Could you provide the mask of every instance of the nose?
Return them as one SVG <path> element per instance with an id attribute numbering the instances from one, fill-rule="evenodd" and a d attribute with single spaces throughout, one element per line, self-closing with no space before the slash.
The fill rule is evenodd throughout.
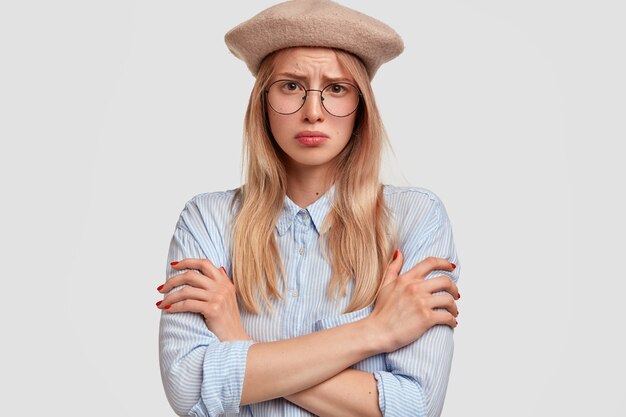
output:
<path id="1" fill-rule="evenodd" d="M 303 107 L 303 116 L 306 121 L 312 122 L 323 121 L 324 119 L 324 112 L 323 107 L 321 102 L 322 98 L 321 95 L 321 91 L 317 90 L 308 90 L 306 100 Z"/>

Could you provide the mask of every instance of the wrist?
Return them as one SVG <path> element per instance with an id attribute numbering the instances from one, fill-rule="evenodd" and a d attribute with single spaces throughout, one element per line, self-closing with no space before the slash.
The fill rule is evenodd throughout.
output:
<path id="1" fill-rule="evenodd" d="M 214 327 L 216 328 L 210 329 L 218 338 L 221 342 L 244 341 L 249 341 L 253 340 L 247 333 L 243 328 L 238 329 L 234 329 L 230 327 L 226 327 L 222 329 L 221 327 Z"/>
<path id="2" fill-rule="evenodd" d="M 386 352 L 388 341 L 381 328 L 377 324 L 375 318 L 370 315 L 354 323 L 354 324 L 358 326 L 359 336 L 358 340 L 360 340 L 362 346 L 366 351 L 367 357 Z"/>

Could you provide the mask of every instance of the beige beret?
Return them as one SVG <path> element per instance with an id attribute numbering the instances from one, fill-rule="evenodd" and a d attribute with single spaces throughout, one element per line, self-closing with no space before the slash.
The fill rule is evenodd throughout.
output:
<path id="1" fill-rule="evenodd" d="M 343 6 L 329 0 L 293 0 L 277 4 L 262 11 L 250 19 L 238 25 L 225 34 L 225 41 L 229 49 L 235 56 L 244 61 L 255 77 L 261 62 L 270 52 L 289 47 L 306 46 L 329 47 L 341 49 L 352 53 L 360 58 L 365 66 L 371 80 L 382 64 L 398 56 L 405 49 L 402 39 L 393 29 L 384 23 L 367 15 Z"/>

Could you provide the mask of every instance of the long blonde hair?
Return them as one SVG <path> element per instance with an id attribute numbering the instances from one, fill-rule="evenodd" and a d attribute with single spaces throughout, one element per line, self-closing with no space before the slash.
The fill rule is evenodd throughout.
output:
<path id="1" fill-rule="evenodd" d="M 329 296 L 346 296 L 346 285 L 353 279 L 352 297 L 346 311 L 350 312 L 370 305 L 375 299 L 382 278 L 396 244 L 395 233 L 390 232 L 390 214 L 384 203 L 382 185 L 379 178 L 382 149 L 388 142 L 365 67 L 356 56 L 341 50 L 334 50 L 339 62 L 351 74 L 363 95 L 357 112 L 352 138 L 334 160 L 332 170 L 335 187 L 335 198 L 320 230 L 320 237 L 324 253 L 333 270 L 328 292 Z M 232 247 L 232 276 L 240 302 L 248 312 L 258 313 L 260 299 L 271 308 L 271 298 L 281 296 L 278 284 L 278 274 L 285 281 L 285 273 L 274 233 L 274 229 L 282 209 L 286 192 L 286 172 L 279 148 L 270 131 L 263 92 L 274 70 L 278 50 L 266 57 L 260 66 L 245 115 L 244 130 L 244 162 L 246 182 L 236 192 L 233 198 L 233 206 L 239 198 L 239 202 L 233 224 Z"/>

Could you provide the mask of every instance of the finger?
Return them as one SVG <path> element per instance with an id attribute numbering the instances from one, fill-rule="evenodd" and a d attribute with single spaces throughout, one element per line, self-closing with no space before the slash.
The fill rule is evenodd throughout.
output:
<path id="1" fill-rule="evenodd" d="M 158 291 L 165 294 L 177 287 L 184 285 L 188 285 L 207 290 L 212 290 L 214 282 L 197 270 L 190 270 L 172 277 L 166 281 L 163 285 L 158 288 Z"/>
<path id="2" fill-rule="evenodd" d="M 187 312 L 198 313 L 204 316 L 207 306 L 206 302 L 191 299 L 187 299 L 170 305 L 161 304 L 164 306 L 164 310 L 168 313 L 172 313 Z"/>
<path id="3" fill-rule="evenodd" d="M 431 272 L 435 270 L 452 271 L 456 268 L 456 265 L 444 258 L 432 257 L 427 257 L 412 268 L 411 272 L 419 278 L 424 278 Z"/>
<path id="4" fill-rule="evenodd" d="M 458 322 L 456 318 L 451 314 L 447 311 L 436 311 L 432 313 L 431 320 L 432 325 L 447 325 L 453 329 L 458 326 Z"/>
<path id="5" fill-rule="evenodd" d="M 210 296 L 209 292 L 205 290 L 188 286 L 181 289 L 170 294 L 164 298 L 158 307 L 161 308 L 166 308 L 166 306 L 171 305 L 182 302 L 184 300 L 194 300 L 203 302 L 207 302 Z"/>
<path id="6" fill-rule="evenodd" d="M 444 275 L 429 279 L 430 280 L 423 281 L 424 289 L 432 294 L 441 291 L 448 292 L 456 301 L 460 298 L 457 285 L 448 277 Z"/>
<path id="7" fill-rule="evenodd" d="M 440 308 L 445 309 L 456 318 L 458 315 L 458 308 L 455 302 L 453 297 L 447 293 L 439 295 L 434 295 L 428 299 L 428 304 L 430 308 Z"/>
<path id="8" fill-rule="evenodd" d="M 387 267 L 383 281 L 381 284 L 381 288 L 397 279 L 402 267 L 403 261 L 403 255 L 397 248 L 394 254 L 394 258 L 392 258 L 392 262 Z"/>
<path id="9" fill-rule="evenodd" d="M 172 268 L 177 270 L 190 269 L 195 269 L 201 271 L 205 275 L 210 278 L 214 278 L 217 274 L 218 270 L 211 261 L 207 259 L 191 258 L 185 258 L 185 259 L 178 261 L 171 262 Z"/>

